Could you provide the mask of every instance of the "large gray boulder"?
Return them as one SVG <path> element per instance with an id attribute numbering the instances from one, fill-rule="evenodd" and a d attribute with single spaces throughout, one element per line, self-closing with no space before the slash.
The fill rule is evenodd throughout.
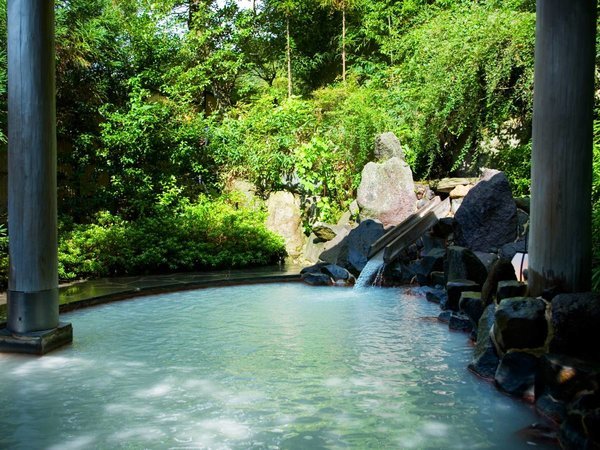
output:
<path id="1" fill-rule="evenodd" d="M 283 237 L 288 257 L 293 262 L 299 262 L 301 257 L 306 238 L 303 231 L 301 213 L 301 205 L 299 197 L 287 191 L 280 191 L 271 193 L 267 201 L 267 209 L 268 213 L 266 223 L 267 229 L 276 233 Z"/>
<path id="2" fill-rule="evenodd" d="M 371 162 L 366 165 L 362 172 L 362 180 L 358 190 L 357 199 L 360 210 L 361 219 L 369 218 L 379 220 L 385 227 L 399 224 L 416 211 L 417 202 L 411 169 L 406 162 L 396 156 L 381 164 Z"/>
<path id="3" fill-rule="evenodd" d="M 404 160 L 404 154 L 399 139 L 391 132 L 386 132 L 376 137 L 375 142 L 374 153 L 375 159 L 382 162 L 391 158 L 396 157 Z"/>
<path id="4" fill-rule="evenodd" d="M 354 229 L 339 243 L 335 246 L 325 251 L 320 255 L 320 259 L 331 264 L 336 264 L 348 270 L 355 275 L 358 275 L 364 268 L 368 260 L 367 256 L 371 245 L 385 233 L 382 224 L 371 220 L 364 220 L 358 227 Z"/>
<path id="5" fill-rule="evenodd" d="M 517 209 L 511 193 L 510 186 L 506 177 L 502 172 L 492 171 L 486 171 L 481 181 L 469 191 L 455 215 L 455 243 L 460 246 L 467 247 L 474 251 L 488 252 L 499 248 L 503 245 L 515 241 L 517 234 Z"/>

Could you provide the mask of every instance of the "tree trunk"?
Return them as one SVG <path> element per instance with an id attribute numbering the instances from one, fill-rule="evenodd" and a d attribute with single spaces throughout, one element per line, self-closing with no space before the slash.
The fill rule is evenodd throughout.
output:
<path id="1" fill-rule="evenodd" d="M 391 15 L 388 15 L 388 28 L 390 41 L 392 38 L 393 33 L 392 26 L 392 20 Z M 394 62 L 394 57 L 393 50 L 390 50 L 390 62 L 393 66 Z"/>
<path id="2" fill-rule="evenodd" d="M 342 10 L 343 27 L 342 28 L 342 76 L 344 83 L 346 80 L 346 10 L 344 7 Z"/>
<path id="3" fill-rule="evenodd" d="M 529 287 L 531 295 L 538 296 L 547 288 L 555 288 L 563 292 L 577 292 L 590 290 L 591 284 L 591 203 L 594 83 L 596 17 L 596 0 L 545 0 L 537 2 L 537 20 L 535 66 L 535 91 L 533 124 L 532 191 L 529 269 Z"/>
<path id="4" fill-rule="evenodd" d="M 194 26 L 193 22 L 194 16 L 199 10 L 200 0 L 188 0 L 188 30 L 193 30 Z"/>
<path id="5" fill-rule="evenodd" d="M 286 26 L 287 48 L 287 59 L 288 81 L 288 98 L 291 98 L 292 94 L 292 81 L 291 58 L 291 48 L 290 25 L 290 19 L 287 15 Z"/>

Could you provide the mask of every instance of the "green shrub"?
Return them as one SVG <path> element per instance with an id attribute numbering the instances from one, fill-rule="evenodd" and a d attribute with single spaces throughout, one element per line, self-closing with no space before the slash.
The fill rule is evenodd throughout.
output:
<path id="1" fill-rule="evenodd" d="M 101 147 L 97 153 L 96 170 L 100 171 L 109 181 L 103 186 L 100 195 L 106 199 L 105 207 L 114 213 L 133 219 L 151 212 L 155 199 L 171 186 L 175 178 L 183 196 L 194 197 L 203 189 L 203 183 L 213 177 L 214 168 L 212 158 L 207 154 L 205 146 L 206 125 L 202 116 L 196 113 L 191 106 L 184 103 L 179 104 L 159 95 L 151 95 L 150 91 L 143 89 L 139 78 L 130 79 L 131 90 L 129 102 L 124 108 L 117 108 L 113 105 L 105 105 L 101 110 L 105 119 L 101 126 Z"/>
<path id="2" fill-rule="evenodd" d="M 295 98 L 289 99 L 273 90 L 269 90 L 249 104 L 241 104 L 226 114 L 221 123 L 213 122 L 209 142 L 209 149 L 222 171 L 229 175 L 239 176 L 247 178 L 263 190 L 277 190 L 283 186 L 285 177 L 292 174 L 294 165 L 293 158 L 294 149 L 308 140 L 315 131 L 315 120 L 311 103 L 305 100 Z"/>
<path id="3" fill-rule="evenodd" d="M 237 208 L 225 198 L 210 201 L 203 197 L 193 204 L 185 203 L 174 209 L 160 208 L 154 216 L 140 218 L 134 221 L 127 221 L 106 212 L 98 214 L 96 223 L 87 225 L 77 225 L 61 236 L 59 247 L 59 275 L 62 280 L 90 277 L 141 274 L 208 269 L 237 268 L 275 263 L 284 255 L 284 246 L 281 238 L 267 230 L 264 225 L 265 216 L 263 212 Z"/>
<path id="4" fill-rule="evenodd" d="M 397 40 L 395 49 L 401 62 L 394 68 L 390 87 L 396 103 L 402 106 L 401 117 L 407 131 L 405 141 L 416 152 L 414 169 L 420 177 L 439 177 L 458 170 L 471 170 L 481 163 L 478 157 L 482 148 L 481 143 L 499 135 L 507 121 L 517 120 L 526 131 L 530 129 L 533 86 L 535 13 L 491 6 L 484 2 L 464 2 L 446 11 L 441 11 Z M 523 154 L 520 161 L 526 161 L 528 156 Z M 523 144 L 530 139 L 526 135 Z"/>
<path id="5" fill-rule="evenodd" d="M 221 122 L 214 121 L 211 126 L 210 149 L 224 176 L 244 177 L 255 184 L 264 192 L 282 189 L 297 175 L 299 182 L 299 188 L 304 195 L 318 198 L 318 219 L 332 221 L 355 195 L 364 165 L 372 159 L 374 140 L 377 134 L 387 131 L 398 131 L 396 125 L 398 121 L 385 89 L 360 86 L 352 79 L 346 83 L 326 87 L 314 92 L 312 98 L 304 99 L 295 98 L 287 99 L 272 89 L 265 92 L 250 104 L 241 104 L 227 114 Z"/>

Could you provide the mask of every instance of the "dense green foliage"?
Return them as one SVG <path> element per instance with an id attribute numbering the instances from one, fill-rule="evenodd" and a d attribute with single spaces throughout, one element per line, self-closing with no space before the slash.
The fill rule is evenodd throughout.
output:
<path id="1" fill-rule="evenodd" d="M 510 121 L 525 135 L 530 128 L 533 78 L 534 14 L 508 9 L 491 9 L 484 4 L 469 4 L 444 11 L 408 32 L 397 44 L 398 58 L 403 61 L 394 71 L 394 82 L 398 87 L 399 102 L 404 106 L 402 115 L 411 129 L 404 139 L 415 151 L 415 170 L 422 176 L 442 176 L 451 171 L 463 168 L 468 170 L 480 166 L 490 140 L 495 137 L 500 137 Z M 519 150 L 521 162 L 526 161 L 528 155 Z M 501 151 L 510 148 L 505 142 L 501 142 Z M 504 162 L 504 154 L 497 163 Z"/>
<path id="2" fill-rule="evenodd" d="M 264 230 L 261 211 L 235 210 L 221 196 L 231 178 L 244 178 L 256 184 L 260 196 L 281 188 L 299 193 L 304 201 L 318 207 L 304 221 L 335 220 L 355 196 L 363 166 L 373 158 L 373 140 L 380 132 L 393 131 L 399 138 L 417 179 L 476 174 L 483 165 L 505 170 L 517 195 L 529 194 L 535 12 L 535 0 L 255 0 L 246 9 L 233 0 L 56 0 L 57 28 L 57 84 L 59 209 L 61 218 L 61 274 L 62 278 L 264 264 L 279 257 L 282 244 Z M 600 261 L 600 130 L 595 125 L 594 241 L 596 261 Z M 6 132 L 6 53 L 0 50 L 0 123 Z M 5 15 L 0 13 L 0 38 L 5 49 Z M 342 80 L 342 49 L 346 54 L 347 80 Z M 595 281 L 600 288 L 600 269 L 595 271 Z M 5 11 L 6 0 L 0 0 L 0 10 Z M 294 95 L 288 96 L 288 81 Z"/>
<path id="3" fill-rule="evenodd" d="M 310 99 L 295 98 L 279 100 L 274 93 L 266 93 L 251 103 L 243 103 L 228 112 L 219 126 L 214 128 L 209 140 L 209 148 L 223 175 L 247 178 L 265 192 L 292 186 L 299 190 L 307 197 L 318 197 L 320 201 L 319 219 L 325 220 L 332 219 L 354 196 L 359 183 L 362 167 L 373 158 L 373 141 L 375 136 L 383 130 L 394 128 L 396 123 L 385 89 L 361 87 L 352 82 L 316 90 Z"/>
<path id="4" fill-rule="evenodd" d="M 202 196 L 195 204 L 185 202 L 174 210 L 170 206 L 171 199 L 164 199 L 154 215 L 129 221 L 104 211 L 98 214 L 94 223 L 74 226 L 67 232 L 63 233 L 59 248 L 59 275 L 63 279 L 124 274 L 140 274 L 173 271 L 244 267 L 251 265 L 276 264 L 284 255 L 283 241 L 280 237 L 266 230 L 264 226 L 265 214 L 259 211 L 235 207 L 233 202 L 222 198 L 209 200 Z"/>

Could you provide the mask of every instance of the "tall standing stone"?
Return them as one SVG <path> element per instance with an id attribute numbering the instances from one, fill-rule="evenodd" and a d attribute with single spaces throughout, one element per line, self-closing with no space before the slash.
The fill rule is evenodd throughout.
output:
<path id="1" fill-rule="evenodd" d="M 360 210 L 361 219 L 369 218 L 379 220 L 385 226 L 396 225 L 400 223 L 416 211 L 417 202 L 414 183 L 411 169 L 405 161 L 397 157 L 393 157 L 381 164 L 370 162 L 363 168 L 361 184 L 358 189 L 357 199 Z"/>
<path id="2" fill-rule="evenodd" d="M 282 236 L 285 242 L 286 251 L 291 262 L 299 262 L 306 239 L 303 232 L 300 199 L 295 195 L 286 191 L 278 191 L 271 194 L 267 201 L 267 206 L 268 214 L 266 224 L 267 229 Z"/>

